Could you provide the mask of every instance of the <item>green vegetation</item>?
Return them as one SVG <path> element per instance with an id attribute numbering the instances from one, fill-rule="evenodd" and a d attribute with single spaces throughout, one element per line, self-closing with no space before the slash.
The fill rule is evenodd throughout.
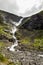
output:
<path id="1" fill-rule="evenodd" d="M 1 13 L 0 16 L 0 63 L 2 63 L 4 65 L 3 63 L 5 63 L 5 65 L 9 62 L 7 58 L 4 56 L 3 57 L 3 53 L 2 53 L 5 47 L 8 47 L 11 42 L 9 42 L 9 39 L 12 39 L 12 34 L 10 34 L 11 29 L 12 27 L 10 23 L 8 25 L 7 23 L 4 19 L 3 15 Z M 5 50 L 5 52 L 6 52 L 6 51 Z"/>
<path id="2" fill-rule="evenodd" d="M 17 38 L 21 44 L 29 44 L 30 43 L 30 39 L 28 33 L 28 31 L 24 29 L 25 30 L 20 29 L 15 33 L 17 34 L 15 34 Z"/>
<path id="3" fill-rule="evenodd" d="M 7 46 L 7 43 L 10 44 L 9 39 L 12 39 L 12 34 L 10 32 L 12 27 L 11 27 L 11 24 L 7 24 L 6 22 L 4 22 L 4 19 L 3 16 L 0 14 L 0 50 L 2 50 L 2 48 L 6 47 Z M 7 42 L 8 41 L 8 42 Z"/>
<path id="4" fill-rule="evenodd" d="M 2 41 L 0 41 L 0 48 L 5 46 L 5 43 Z"/>
<path id="5" fill-rule="evenodd" d="M 30 31 L 26 31 L 25 29 L 21 30 L 23 29 L 19 29 L 17 33 L 16 31 L 16 36 L 19 41 L 19 44 L 23 44 L 24 46 L 24 48 L 26 44 L 27 47 L 25 48 L 31 49 L 32 49 L 36 50 L 34 49 L 39 50 L 43 50 L 43 30 Z"/>
<path id="6" fill-rule="evenodd" d="M 1 53 L 0 56 L 0 61 L 3 61 L 1 62 L 5 61 L 5 59 Z"/>
<path id="7" fill-rule="evenodd" d="M 34 39 L 34 43 L 31 45 L 35 48 L 33 49 L 43 50 L 43 38 L 41 39 Z"/>
<path id="8" fill-rule="evenodd" d="M 0 41 L 0 50 L 1 52 L 3 48 L 4 50 L 4 48 L 9 46 L 10 44 L 11 46 L 11 42 L 5 41 L 7 40 L 3 41 L 4 40 Z"/>
<path id="9" fill-rule="evenodd" d="M 21 44 L 29 44 L 30 43 L 30 39 L 26 37 L 24 38 L 21 40 L 20 39 Z"/>
<path id="10" fill-rule="evenodd" d="M 24 45 L 25 48 L 26 44 L 28 49 L 32 49 L 43 50 L 43 29 L 42 31 L 43 27 L 42 25 L 43 23 L 43 11 L 39 12 L 41 13 L 36 14 L 36 16 L 31 16 L 31 17 L 24 20 L 22 24 L 21 24 L 17 33 L 16 34 L 17 39 L 19 40 L 19 44 Z M 29 24 L 30 24 L 30 28 L 31 28 L 33 29 L 29 29 Z M 40 28 L 38 24 L 40 23 Z M 33 23 L 30 23 L 31 21 Z M 37 19 L 34 19 L 35 18 Z M 26 24 L 27 24 L 27 25 L 26 26 Z M 34 26 L 35 26 L 35 27 L 34 28 Z M 38 27 L 39 27 L 39 28 L 38 29 Z M 35 31 L 35 29 L 36 29 L 36 30 Z M 31 31 L 30 32 L 30 30 L 31 30 Z M 33 30 L 34 30 L 34 31 L 33 32 Z"/>
<path id="11" fill-rule="evenodd" d="M 2 62 L 6 62 L 4 63 L 8 62 L 8 59 L 5 57 L 0 53 L 0 61 Z"/>
<path id="12" fill-rule="evenodd" d="M 4 35 L 9 38 L 13 37 L 12 36 L 9 31 L 10 31 L 12 27 L 11 24 L 7 24 L 4 19 L 1 13 L 0 14 L 0 36 L 3 35 Z M 6 30 L 7 30 L 7 31 L 6 32 Z"/>
<path id="13" fill-rule="evenodd" d="M 13 37 L 12 36 L 9 32 L 5 32 L 5 31 L 7 27 L 6 25 L 6 27 L 1 25 L 0 26 L 0 35 L 4 35 L 9 38 Z"/>
<path id="14" fill-rule="evenodd" d="M 0 62 L 6 65 L 21 65 L 21 61 L 20 63 L 19 61 L 14 63 L 14 62 L 9 61 L 9 59 L 7 59 L 4 55 L 0 53 Z"/>
<path id="15" fill-rule="evenodd" d="M 10 32 L 12 30 L 12 24 L 9 23 L 7 23 L 8 21 L 7 20 L 4 20 L 4 14 L 3 13 L 0 13 L 0 64 L 2 64 L 2 65 L 21 65 L 21 63 L 20 62 L 16 62 L 14 63 L 14 62 L 9 61 L 9 58 L 7 58 L 5 54 L 3 54 L 4 52 L 5 51 L 5 53 L 7 53 L 7 51 L 4 49 L 8 47 L 12 44 L 13 41 L 12 41 L 13 39 L 12 39 L 12 34 Z M 11 41 L 8 40 L 11 40 Z M 12 41 L 12 42 L 11 42 Z"/>
<path id="16" fill-rule="evenodd" d="M 33 49 L 33 50 L 40 50 L 43 51 L 43 30 L 36 30 L 36 31 L 34 30 L 34 31 L 30 31 L 28 29 L 23 28 L 23 25 L 25 25 L 26 22 L 28 21 L 29 22 L 29 20 L 31 19 L 31 17 L 26 19 L 26 20 L 24 20 L 24 22 L 18 27 L 19 28 L 15 35 L 17 37 L 20 47 L 18 45 L 19 49 L 25 50 L 26 49 L 26 50 L 30 50 Z M 3 15 L 0 14 L 0 63 L 3 63 L 3 65 L 22 65 L 21 62 L 18 61 L 14 63 L 14 62 L 12 62 L 10 61 L 10 55 L 6 56 L 8 52 L 10 54 L 9 50 L 6 48 L 12 45 L 11 44 L 12 42 L 11 41 L 14 41 L 12 40 L 12 34 L 10 32 L 12 28 L 12 25 L 10 23 L 7 23 L 8 21 L 7 20 L 4 20 L 4 18 Z M 43 14 L 43 12 L 41 14 Z M 5 53 L 3 54 L 3 53 Z M 4 55 L 4 54 L 6 54 Z M 33 21 L 33 20 L 32 20 Z M 28 27 L 27 27 L 28 28 Z M 11 55 L 12 56 L 12 55 Z M 6 58 L 7 57 L 7 58 Z M 12 60 L 12 59 L 11 59 Z M 15 60 L 15 59 L 14 59 Z M 1 64 L 0 64 L 1 65 Z"/>

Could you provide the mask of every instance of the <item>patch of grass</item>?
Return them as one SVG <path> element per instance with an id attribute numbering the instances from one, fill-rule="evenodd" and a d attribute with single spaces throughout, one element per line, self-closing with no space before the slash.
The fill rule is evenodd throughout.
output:
<path id="1" fill-rule="evenodd" d="M 29 44 L 30 43 L 30 39 L 28 35 L 28 31 L 24 30 L 26 29 L 22 30 L 19 29 L 16 33 L 16 35 L 15 35 L 21 44 Z"/>
<path id="2" fill-rule="evenodd" d="M 8 59 L 5 57 L 0 53 L 0 62 L 6 62 L 4 63 L 8 62 Z"/>
<path id="3" fill-rule="evenodd" d="M 19 41 L 19 43 L 24 45 L 25 48 L 25 43 L 27 45 L 26 48 L 30 49 L 34 49 L 35 50 L 36 49 L 43 50 L 43 30 L 30 31 L 26 31 L 25 29 L 22 30 L 21 28 L 16 34 L 16 36 Z M 32 36 L 32 37 L 31 38 L 31 36 Z"/>
<path id="4" fill-rule="evenodd" d="M 43 50 L 43 38 L 41 39 L 35 39 L 33 45 L 35 48 L 40 48 L 41 49 L 42 48 Z"/>
<path id="5" fill-rule="evenodd" d="M 4 35 L 9 38 L 12 38 L 12 35 L 8 32 L 3 31 L 6 29 L 7 31 L 6 27 L 7 28 L 9 27 L 5 26 L 0 25 L 0 35 Z"/>
<path id="6" fill-rule="evenodd" d="M 0 15 L 0 35 L 4 35 L 9 38 L 13 37 L 12 36 L 9 32 L 5 32 L 5 30 L 9 30 L 10 31 L 12 27 L 12 25 L 10 24 L 5 23 L 7 22 L 3 22 L 5 21 L 2 15 L 1 16 L 2 12 Z"/>
<path id="7" fill-rule="evenodd" d="M 5 46 L 4 42 L 0 41 L 0 48 Z"/>
<path id="8" fill-rule="evenodd" d="M 29 44 L 30 43 L 30 39 L 27 37 L 26 37 L 21 40 L 20 41 L 21 44 Z"/>
<path id="9" fill-rule="evenodd" d="M 5 59 L 1 53 L 0 56 L 0 60 L 2 63 Z"/>

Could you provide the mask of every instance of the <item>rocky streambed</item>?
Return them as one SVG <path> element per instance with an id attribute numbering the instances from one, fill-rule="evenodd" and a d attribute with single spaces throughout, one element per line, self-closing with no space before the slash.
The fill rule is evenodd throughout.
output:
<path id="1" fill-rule="evenodd" d="M 4 48 L 4 49 L 0 51 L 1 53 L 5 55 L 5 57 L 7 57 L 10 61 L 15 63 L 16 62 L 20 62 L 21 64 L 22 65 L 43 65 L 43 52 L 39 51 L 34 50 L 36 51 L 32 50 L 26 51 L 18 51 L 12 52 L 7 49 L 8 48 Z"/>

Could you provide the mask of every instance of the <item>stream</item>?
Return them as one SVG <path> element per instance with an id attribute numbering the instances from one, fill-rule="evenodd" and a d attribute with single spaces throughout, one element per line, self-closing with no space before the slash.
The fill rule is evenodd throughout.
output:
<path id="1" fill-rule="evenodd" d="M 19 22 L 18 23 L 16 22 L 12 23 L 14 24 L 14 26 L 11 32 L 12 32 L 13 36 L 13 37 L 15 40 L 14 44 L 10 47 L 8 47 L 10 51 L 15 51 L 15 47 L 18 46 L 18 41 L 16 37 L 15 38 L 15 33 L 18 29 L 17 30 L 17 26 L 19 26 L 24 18 L 21 18 Z"/>
<path id="2" fill-rule="evenodd" d="M 18 21 L 20 22 L 13 22 L 14 26 L 12 29 L 11 33 L 13 34 L 13 39 L 14 37 L 15 41 L 11 47 L 7 47 L 10 49 L 8 50 L 12 52 L 16 51 L 20 52 L 17 48 L 17 50 L 14 48 L 18 46 L 18 41 L 15 35 L 15 32 L 18 30 L 17 27 L 18 26 L 20 25 L 24 18 L 22 18 Z M 43 59 L 43 54 L 39 54 L 41 53 L 37 54 L 38 57 L 42 57 Z"/>

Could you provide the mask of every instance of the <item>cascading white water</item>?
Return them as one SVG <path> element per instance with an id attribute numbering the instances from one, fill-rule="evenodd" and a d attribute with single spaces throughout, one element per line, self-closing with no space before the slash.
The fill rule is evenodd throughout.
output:
<path id="1" fill-rule="evenodd" d="M 43 57 L 43 54 L 40 54 L 37 56 L 42 57 Z"/>
<path id="2" fill-rule="evenodd" d="M 14 24 L 14 26 L 11 32 L 13 33 L 13 37 L 15 40 L 14 44 L 10 47 L 9 48 L 10 51 L 15 51 L 15 47 L 18 46 L 18 41 L 15 36 L 15 32 L 18 30 L 17 27 L 18 26 L 20 25 L 23 19 L 22 17 L 18 23 L 16 22 L 12 23 Z"/>

